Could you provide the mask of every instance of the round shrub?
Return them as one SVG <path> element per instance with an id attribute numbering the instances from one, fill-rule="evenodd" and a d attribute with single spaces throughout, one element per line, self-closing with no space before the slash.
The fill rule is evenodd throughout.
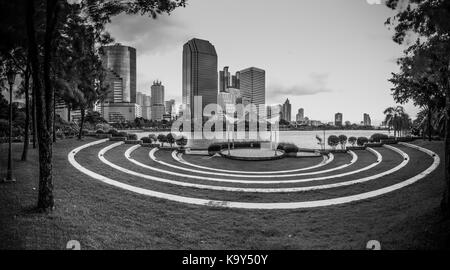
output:
<path id="1" fill-rule="evenodd" d="M 154 142 L 158 141 L 157 140 L 157 136 L 154 134 L 150 134 L 148 137 Z"/>
<path id="2" fill-rule="evenodd" d="M 128 140 L 138 140 L 138 138 L 136 134 L 128 134 L 127 139 Z"/>
<path id="3" fill-rule="evenodd" d="M 348 141 L 353 147 L 356 143 L 357 141 L 357 138 L 352 136 L 352 137 L 349 138 Z"/>
<path id="4" fill-rule="evenodd" d="M 107 134 L 111 134 L 113 136 L 119 133 L 116 129 L 111 129 L 109 130 L 108 130 Z"/>
<path id="5" fill-rule="evenodd" d="M 281 150 L 285 152 L 286 153 L 295 153 L 299 152 L 300 149 L 294 144 L 290 143 L 280 143 L 277 148 L 279 150 Z"/>
<path id="6" fill-rule="evenodd" d="M 142 140 L 143 143 L 150 144 L 152 143 L 152 140 L 148 137 L 143 137 Z"/>
<path id="7" fill-rule="evenodd" d="M 105 133 L 102 129 L 98 129 L 97 131 L 96 129 L 96 134 L 105 134 Z"/>
<path id="8" fill-rule="evenodd" d="M 332 146 L 330 147 L 335 148 L 339 143 L 340 142 L 338 137 L 334 135 L 332 135 L 328 137 L 327 141 L 329 146 Z"/>
<path id="9" fill-rule="evenodd" d="M 340 135 L 338 136 L 339 142 L 341 145 L 342 149 L 344 149 L 347 143 L 348 139 L 346 135 Z"/>
<path id="10" fill-rule="evenodd" d="M 222 150 L 222 146 L 219 144 L 213 144 L 208 147 L 208 151 L 209 155 L 213 155 L 221 151 Z"/>
<path id="11" fill-rule="evenodd" d="M 370 138 L 372 142 L 377 142 L 378 144 L 381 140 L 385 140 L 389 138 L 389 136 L 385 134 L 376 133 L 374 134 L 370 137 Z"/>
<path id="12" fill-rule="evenodd" d="M 358 137 L 357 141 L 357 145 L 360 146 L 364 146 L 367 142 L 368 144 L 368 138 L 364 137 Z"/>

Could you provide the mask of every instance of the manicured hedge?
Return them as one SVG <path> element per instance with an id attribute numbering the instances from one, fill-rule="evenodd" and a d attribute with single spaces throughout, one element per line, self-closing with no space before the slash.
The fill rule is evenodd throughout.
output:
<path id="1" fill-rule="evenodd" d="M 357 145 L 359 146 L 363 146 L 368 142 L 368 138 L 364 137 L 358 137 L 357 141 Z"/>
<path id="2" fill-rule="evenodd" d="M 286 153 L 295 153 L 299 152 L 300 149 L 294 144 L 290 143 L 280 143 L 277 148 L 278 150 L 282 150 Z"/>
<path id="3" fill-rule="evenodd" d="M 151 144 L 152 142 L 152 140 L 148 137 L 144 137 L 141 139 L 143 143 L 146 143 Z"/>
<path id="4" fill-rule="evenodd" d="M 105 133 L 102 129 L 98 129 L 97 131 L 96 129 L 96 134 L 105 134 Z"/>
<path id="5" fill-rule="evenodd" d="M 370 139 L 372 142 L 376 142 L 377 143 L 381 142 L 381 140 L 385 140 L 389 138 L 389 136 L 385 134 L 376 133 L 372 135 Z"/>
<path id="6" fill-rule="evenodd" d="M 138 138 L 136 134 L 128 134 L 127 139 L 128 140 L 135 141 L 133 140 L 138 140 Z"/>

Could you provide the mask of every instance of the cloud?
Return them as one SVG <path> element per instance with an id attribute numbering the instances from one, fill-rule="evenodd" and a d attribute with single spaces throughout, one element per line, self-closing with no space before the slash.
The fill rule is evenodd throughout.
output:
<path id="1" fill-rule="evenodd" d="M 332 89 L 327 87 L 327 83 L 329 75 L 328 74 L 324 74 L 312 73 L 307 82 L 295 85 L 287 86 L 280 84 L 273 84 L 269 85 L 267 93 L 267 97 L 269 101 L 275 101 L 280 102 L 279 98 L 288 98 L 302 96 L 315 95 L 321 93 L 325 93 L 332 92 Z"/>
<path id="2" fill-rule="evenodd" d="M 147 16 L 137 16 L 120 15 L 113 18 L 111 24 L 107 25 L 107 29 L 115 40 L 116 41 L 136 48 L 138 53 L 139 54 L 151 52 L 152 53 L 159 53 L 180 45 L 178 43 L 183 43 L 191 36 L 187 33 L 186 26 L 174 16 L 165 15 L 161 15 L 155 20 Z"/>

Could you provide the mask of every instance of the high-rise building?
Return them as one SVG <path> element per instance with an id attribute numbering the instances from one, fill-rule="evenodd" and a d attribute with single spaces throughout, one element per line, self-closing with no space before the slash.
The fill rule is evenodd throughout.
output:
<path id="1" fill-rule="evenodd" d="M 120 102 L 129 103 L 136 103 L 136 49 L 128 46 L 124 46 L 120 44 L 114 44 L 116 45 L 102 47 L 102 52 L 101 56 L 103 67 L 108 71 L 104 83 L 112 89 L 113 96 L 108 96 L 107 101 L 116 103 Z M 120 86 L 120 81 L 122 85 Z"/>
<path id="2" fill-rule="evenodd" d="M 236 74 L 232 76 L 231 81 L 231 87 L 236 89 L 240 89 L 240 72 L 236 72 Z"/>
<path id="3" fill-rule="evenodd" d="M 371 123 L 371 119 L 369 114 L 365 113 L 364 112 L 363 119 L 363 125 L 365 126 L 369 126 L 373 125 Z"/>
<path id="4" fill-rule="evenodd" d="M 172 100 L 165 101 L 165 113 L 166 115 L 170 115 L 170 119 L 174 119 L 176 115 L 175 108 L 175 101 L 174 99 L 170 99 Z"/>
<path id="5" fill-rule="evenodd" d="M 183 47 L 182 92 L 182 102 L 185 109 L 189 108 L 192 120 L 194 117 L 194 97 L 198 96 L 202 98 L 202 108 L 198 108 L 203 113 L 204 108 L 209 104 L 217 104 L 218 83 L 217 72 L 218 67 L 217 54 L 214 46 L 208 41 L 195 38 L 187 42 Z"/>
<path id="6" fill-rule="evenodd" d="M 241 90 L 233 88 L 229 88 L 228 87 L 227 92 L 219 92 L 218 97 L 218 104 L 222 110 L 222 114 L 219 113 L 219 117 L 226 113 L 227 107 L 227 105 L 235 105 L 243 102 L 242 101 L 240 91 Z"/>
<path id="7" fill-rule="evenodd" d="M 304 120 L 304 109 L 302 108 L 301 107 L 298 111 L 297 115 L 296 116 L 296 121 L 299 122 L 303 122 Z"/>
<path id="8" fill-rule="evenodd" d="M 155 81 L 151 87 L 151 114 L 152 120 L 161 121 L 163 120 L 163 117 L 165 113 L 164 94 L 164 87 L 160 81 Z"/>
<path id="9" fill-rule="evenodd" d="M 343 126 L 343 114 L 341 113 L 336 113 L 335 116 L 335 123 L 334 121 L 335 126 L 339 127 Z"/>
<path id="10" fill-rule="evenodd" d="M 282 112 L 281 116 L 282 120 L 284 120 L 288 122 L 291 122 L 291 113 L 292 107 L 288 98 L 283 105 L 282 108 Z"/>
<path id="11" fill-rule="evenodd" d="M 239 71 L 239 88 L 241 91 L 241 95 L 243 99 L 257 106 L 261 105 L 265 105 L 265 71 L 258 68 L 252 67 Z"/>
<path id="12" fill-rule="evenodd" d="M 229 67 L 227 66 L 225 67 L 224 67 L 223 71 L 219 71 L 219 92 L 226 92 L 226 91 L 230 86 L 230 76 Z"/>

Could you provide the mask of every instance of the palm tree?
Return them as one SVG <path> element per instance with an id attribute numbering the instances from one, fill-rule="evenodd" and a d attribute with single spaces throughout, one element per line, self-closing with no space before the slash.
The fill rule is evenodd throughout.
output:
<path id="1" fill-rule="evenodd" d="M 398 137 L 397 136 L 404 128 L 403 129 L 405 115 L 407 115 L 404 110 L 405 109 L 401 106 L 396 106 L 398 107 L 390 107 L 384 110 L 385 118 L 385 122 L 388 127 L 389 134 L 391 129 L 392 127 L 394 131 L 394 137 Z"/>

